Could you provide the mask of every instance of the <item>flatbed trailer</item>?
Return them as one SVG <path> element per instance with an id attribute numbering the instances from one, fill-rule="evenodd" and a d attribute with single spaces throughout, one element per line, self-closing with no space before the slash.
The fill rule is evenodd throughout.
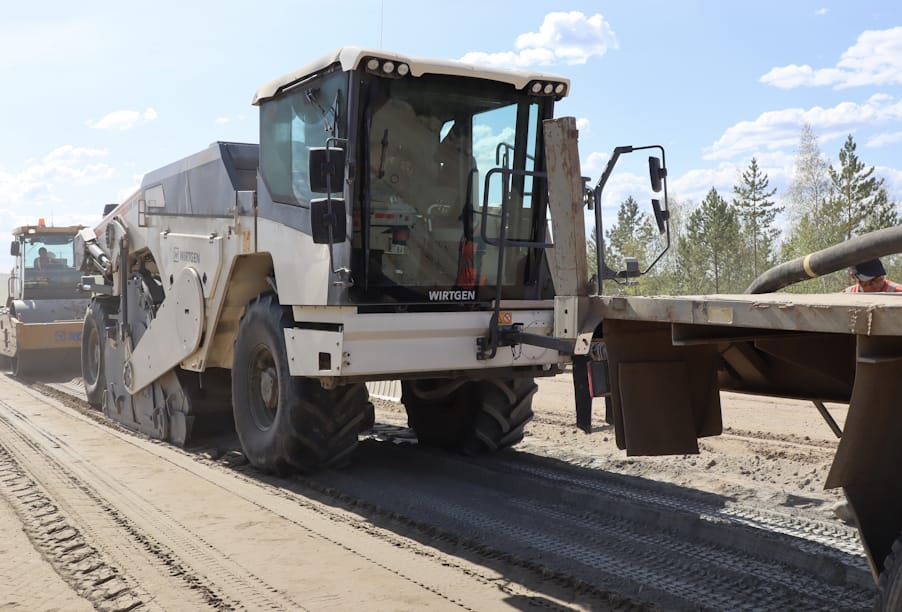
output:
<path id="1" fill-rule="evenodd" d="M 902 491 L 898 476 L 902 463 L 902 297 L 889 294 L 813 294 L 771 293 L 763 294 L 636 297 L 618 296 L 593 296 L 588 299 L 591 316 L 601 322 L 594 339 L 603 349 L 590 371 L 606 371 L 611 409 L 617 444 L 630 455 L 699 453 L 698 438 L 722 433 L 719 390 L 811 400 L 822 409 L 824 401 L 849 403 L 844 430 L 830 424 L 841 437 L 825 487 L 843 489 L 854 514 L 871 568 L 882 587 L 883 606 L 891 610 L 900 597 L 898 561 L 902 528 Z"/>

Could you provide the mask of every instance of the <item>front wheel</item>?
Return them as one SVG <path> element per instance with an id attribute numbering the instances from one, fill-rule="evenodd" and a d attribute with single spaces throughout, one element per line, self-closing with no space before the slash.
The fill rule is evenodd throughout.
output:
<path id="1" fill-rule="evenodd" d="M 39 361 L 33 351 L 27 351 L 19 350 L 11 360 L 11 367 L 13 375 L 18 378 L 28 378 L 33 376 L 40 371 L 39 365 Z"/>
<path id="2" fill-rule="evenodd" d="M 105 377 L 103 367 L 104 360 L 105 328 L 103 311 L 97 302 L 92 302 L 87 311 L 83 325 L 81 351 L 81 364 L 82 376 L 87 402 L 95 409 L 101 409 L 103 393 L 105 386 Z"/>
<path id="3" fill-rule="evenodd" d="M 290 310 L 280 306 L 272 294 L 265 294 L 251 302 L 241 320 L 235 345 L 232 375 L 232 396 L 235 425 L 244 453 L 252 465 L 266 472 L 284 474 L 295 470 L 310 471 L 342 464 L 357 446 L 358 433 L 367 417 L 370 406 L 365 384 L 344 385 L 327 391 L 315 380 L 290 376 L 284 332 L 292 323 Z"/>

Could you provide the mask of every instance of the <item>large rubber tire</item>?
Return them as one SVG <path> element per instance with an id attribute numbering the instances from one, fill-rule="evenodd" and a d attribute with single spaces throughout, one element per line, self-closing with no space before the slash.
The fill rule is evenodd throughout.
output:
<path id="1" fill-rule="evenodd" d="M 470 395 L 465 388 L 473 382 L 451 381 L 440 379 L 425 379 L 410 381 L 402 381 L 402 395 L 401 400 L 407 412 L 409 426 L 416 434 L 420 445 L 459 451 L 472 429 L 472 424 L 475 418 L 476 404 L 470 400 Z"/>
<path id="2" fill-rule="evenodd" d="M 402 399 L 408 414 L 408 424 L 414 430 L 421 444 L 453 450 L 469 455 L 498 451 L 513 446 L 522 440 L 525 426 L 533 418 L 532 397 L 537 390 L 534 380 L 529 377 L 509 380 L 493 379 L 467 382 L 449 386 L 448 382 L 435 379 L 402 382 Z"/>
<path id="3" fill-rule="evenodd" d="M 895 611 L 902 610 L 902 536 L 894 542 L 891 551 L 884 562 L 884 569 L 880 576 L 878 584 L 878 596 L 873 609 L 879 611 Z"/>
<path id="4" fill-rule="evenodd" d="M 87 402 L 95 409 L 101 409 L 103 393 L 106 383 L 104 371 L 104 362 L 105 330 L 103 311 L 97 302 L 92 302 L 87 311 L 83 325 L 81 349 L 81 366 L 82 376 Z"/>
<path id="5" fill-rule="evenodd" d="M 343 464 L 358 444 L 358 432 L 366 419 L 369 407 L 368 394 L 364 384 L 345 385 L 327 391 L 316 380 L 290 376 L 283 330 L 291 325 L 291 311 L 280 306 L 272 294 L 264 294 L 249 304 L 241 320 L 235 345 L 232 375 L 232 397 L 235 426 L 245 455 L 253 466 L 263 471 L 282 475 L 295 471 L 311 471 Z"/>

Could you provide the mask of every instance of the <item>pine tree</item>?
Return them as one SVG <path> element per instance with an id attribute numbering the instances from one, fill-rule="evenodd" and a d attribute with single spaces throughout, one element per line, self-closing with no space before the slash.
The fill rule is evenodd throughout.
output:
<path id="1" fill-rule="evenodd" d="M 639 206 L 634 197 L 630 196 L 622 202 L 618 210 L 616 223 L 606 231 L 605 250 L 605 261 L 610 268 L 617 270 L 625 269 L 625 257 L 634 257 L 638 259 L 640 268 L 644 270 L 647 258 L 647 251 L 654 235 L 648 214 L 639 211 Z"/>
<path id="2" fill-rule="evenodd" d="M 679 249 L 684 270 L 687 275 L 687 289 L 697 293 L 741 291 L 741 275 L 736 271 L 741 256 L 736 247 L 740 242 L 740 226 L 738 217 L 734 208 L 713 188 L 708 193 L 700 206 L 689 215 L 685 236 L 681 238 Z"/>
<path id="3" fill-rule="evenodd" d="M 839 171 L 830 166 L 828 171 L 830 176 L 834 206 L 841 219 L 841 234 L 843 241 L 860 234 L 866 220 L 873 218 L 876 194 L 882 185 L 882 180 L 878 180 L 874 175 L 874 167 L 866 168 L 856 154 L 856 145 L 850 133 L 839 153 Z"/>
<path id="4" fill-rule="evenodd" d="M 776 216 L 783 211 L 783 207 L 777 205 L 773 198 L 776 193 L 776 188 L 768 190 L 769 177 L 759 169 L 756 158 L 753 157 L 747 170 L 740 175 L 740 183 L 732 188 L 736 197 L 733 201 L 739 216 L 742 228 L 742 234 L 749 257 L 744 259 L 743 272 L 746 280 L 751 282 L 773 262 L 773 247 L 780 231 L 775 227 Z"/>
<path id="5" fill-rule="evenodd" d="M 879 179 L 880 185 L 874 197 L 871 214 L 862 222 L 862 233 L 864 233 L 888 227 L 892 227 L 900 224 L 899 216 L 895 202 L 889 201 L 886 189 L 883 185 L 884 179 Z"/>

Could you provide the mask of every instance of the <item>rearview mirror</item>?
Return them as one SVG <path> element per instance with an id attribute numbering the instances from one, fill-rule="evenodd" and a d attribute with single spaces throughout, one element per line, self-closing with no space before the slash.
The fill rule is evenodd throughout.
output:
<path id="1" fill-rule="evenodd" d="M 345 242 L 347 229 L 345 200 L 339 198 L 317 198 L 310 201 L 310 211 L 311 233 L 314 243 L 319 244 L 339 244 Z"/>
<path id="2" fill-rule="evenodd" d="M 669 218 L 669 211 L 665 210 L 662 210 L 660 200 L 656 199 L 652 199 L 651 201 L 654 213 L 655 220 L 660 234 L 665 234 L 665 223 Z"/>
<path id="3" fill-rule="evenodd" d="M 648 160 L 650 180 L 653 191 L 656 193 L 661 192 L 663 181 L 667 174 L 666 168 L 662 167 L 660 158 L 651 155 Z"/>
<path id="4" fill-rule="evenodd" d="M 13 241 L 11 242 L 10 251 L 10 255 L 14 257 L 18 256 L 20 251 L 19 250 L 19 242 L 17 241 Z"/>
<path id="5" fill-rule="evenodd" d="M 344 148 L 313 147 L 309 149 L 308 166 L 309 181 L 311 191 L 315 193 L 336 193 L 344 191 L 342 185 L 345 179 L 345 168 L 346 158 Z"/>

